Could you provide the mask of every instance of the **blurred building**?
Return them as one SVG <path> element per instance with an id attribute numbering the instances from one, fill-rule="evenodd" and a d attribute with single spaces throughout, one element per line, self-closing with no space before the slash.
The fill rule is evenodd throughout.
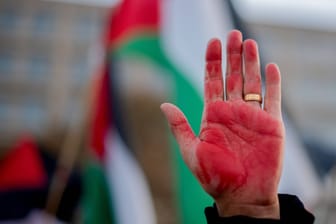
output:
<path id="1" fill-rule="evenodd" d="M 93 72 L 89 53 L 94 45 L 100 41 L 101 35 L 101 29 L 103 25 L 107 9 L 97 6 L 83 5 L 52 1 L 32 0 L 6 0 L 0 2 L 0 129 L 1 143 L 4 144 L 20 133 L 27 132 L 39 136 L 59 130 L 79 121 L 84 112 L 81 108 L 87 87 L 89 77 Z"/>

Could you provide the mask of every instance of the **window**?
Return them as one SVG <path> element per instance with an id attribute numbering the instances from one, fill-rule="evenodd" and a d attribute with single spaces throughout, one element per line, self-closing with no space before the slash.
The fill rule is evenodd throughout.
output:
<path id="1" fill-rule="evenodd" d="M 0 120 L 3 121 L 7 120 L 7 118 L 9 114 L 9 110 L 8 105 L 2 102 L 0 102 Z"/>
<path id="2" fill-rule="evenodd" d="M 13 56 L 11 54 L 3 52 L 0 51 L 0 78 L 2 79 L 10 76 L 10 74 L 13 70 L 14 63 Z"/>
<path id="3" fill-rule="evenodd" d="M 0 11 L 0 28 L 1 30 L 7 32 L 5 31 L 10 31 L 16 28 L 16 27 L 18 23 L 18 19 L 19 17 L 17 12 L 13 9 L 2 9 L 4 10 Z"/>
<path id="4" fill-rule="evenodd" d="M 46 111 L 43 107 L 42 102 L 40 102 L 36 99 L 26 99 L 26 101 L 21 105 L 22 111 L 22 117 L 23 127 L 30 130 L 35 131 L 39 131 L 44 129 L 43 125 L 46 120 Z"/>
<path id="5" fill-rule="evenodd" d="M 33 20 L 33 26 L 34 34 L 38 36 L 50 35 L 49 34 L 53 31 L 55 23 L 53 14 L 49 11 L 41 11 L 36 14 L 34 19 Z"/>
<path id="6" fill-rule="evenodd" d="M 95 29 L 95 24 L 93 18 L 88 15 L 82 15 L 78 17 L 77 21 L 75 21 L 75 25 L 74 29 L 76 38 L 80 39 L 81 40 L 89 40 L 93 38 L 97 29 Z"/>
<path id="7" fill-rule="evenodd" d="M 70 66 L 71 66 L 71 79 L 72 79 L 74 84 L 83 84 L 87 81 L 89 73 L 88 60 L 86 57 L 80 57 L 76 58 Z"/>
<path id="8" fill-rule="evenodd" d="M 35 81 L 45 81 L 48 76 L 48 72 L 49 73 L 51 68 L 51 64 L 49 58 L 44 54 L 35 54 L 27 61 L 29 61 L 28 66 L 28 70 L 27 74 L 29 75 L 29 78 Z"/>
<path id="9" fill-rule="evenodd" d="M 7 96 L 1 95 L 0 98 L 0 121 L 2 125 L 0 125 L 0 127 L 6 127 L 5 123 L 6 124 L 8 124 L 9 119 L 10 120 L 12 105 L 11 105 L 9 100 Z"/>

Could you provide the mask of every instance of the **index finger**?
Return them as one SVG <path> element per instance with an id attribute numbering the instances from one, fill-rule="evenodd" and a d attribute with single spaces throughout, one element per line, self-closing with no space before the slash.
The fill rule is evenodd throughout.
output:
<path id="1" fill-rule="evenodd" d="M 219 39 L 211 39 L 208 44 L 207 46 L 206 55 L 206 65 L 205 74 L 204 89 L 204 93 L 205 103 L 213 102 L 219 100 L 223 100 L 224 97 L 223 82 L 222 65 L 221 67 L 222 61 L 222 54 L 221 43 Z"/>

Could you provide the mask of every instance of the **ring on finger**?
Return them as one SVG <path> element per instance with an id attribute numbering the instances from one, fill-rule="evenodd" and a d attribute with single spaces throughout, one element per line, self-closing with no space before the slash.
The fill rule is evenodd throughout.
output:
<path id="1" fill-rule="evenodd" d="M 245 94 L 244 97 L 244 101 L 248 102 L 251 101 L 255 101 L 261 103 L 262 103 L 262 98 L 261 94 L 253 93 L 248 93 L 250 94 Z"/>

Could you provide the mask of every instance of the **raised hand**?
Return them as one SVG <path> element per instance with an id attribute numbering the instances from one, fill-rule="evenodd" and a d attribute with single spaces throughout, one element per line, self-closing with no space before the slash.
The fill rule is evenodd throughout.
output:
<path id="1" fill-rule="evenodd" d="M 167 103 L 162 104 L 161 108 L 165 115 L 179 145 L 184 160 L 190 169 L 197 178 L 204 189 L 208 193 L 214 198 L 220 215 L 224 216 L 243 215 L 262 218 L 279 218 L 279 206 L 277 196 L 277 189 L 281 173 L 284 142 L 284 129 L 281 114 L 281 98 L 280 75 L 278 67 L 274 64 L 266 65 L 266 88 L 263 109 L 261 103 L 261 82 L 259 56 L 256 42 L 252 40 L 242 40 L 242 34 L 236 30 L 229 32 L 227 43 L 227 61 L 225 89 L 221 65 L 221 44 L 219 40 L 213 38 L 208 45 L 206 55 L 206 63 L 204 87 L 204 99 L 205 103 L 199 137 L 194 134 L 184 114 L 174 105 Z"/>

